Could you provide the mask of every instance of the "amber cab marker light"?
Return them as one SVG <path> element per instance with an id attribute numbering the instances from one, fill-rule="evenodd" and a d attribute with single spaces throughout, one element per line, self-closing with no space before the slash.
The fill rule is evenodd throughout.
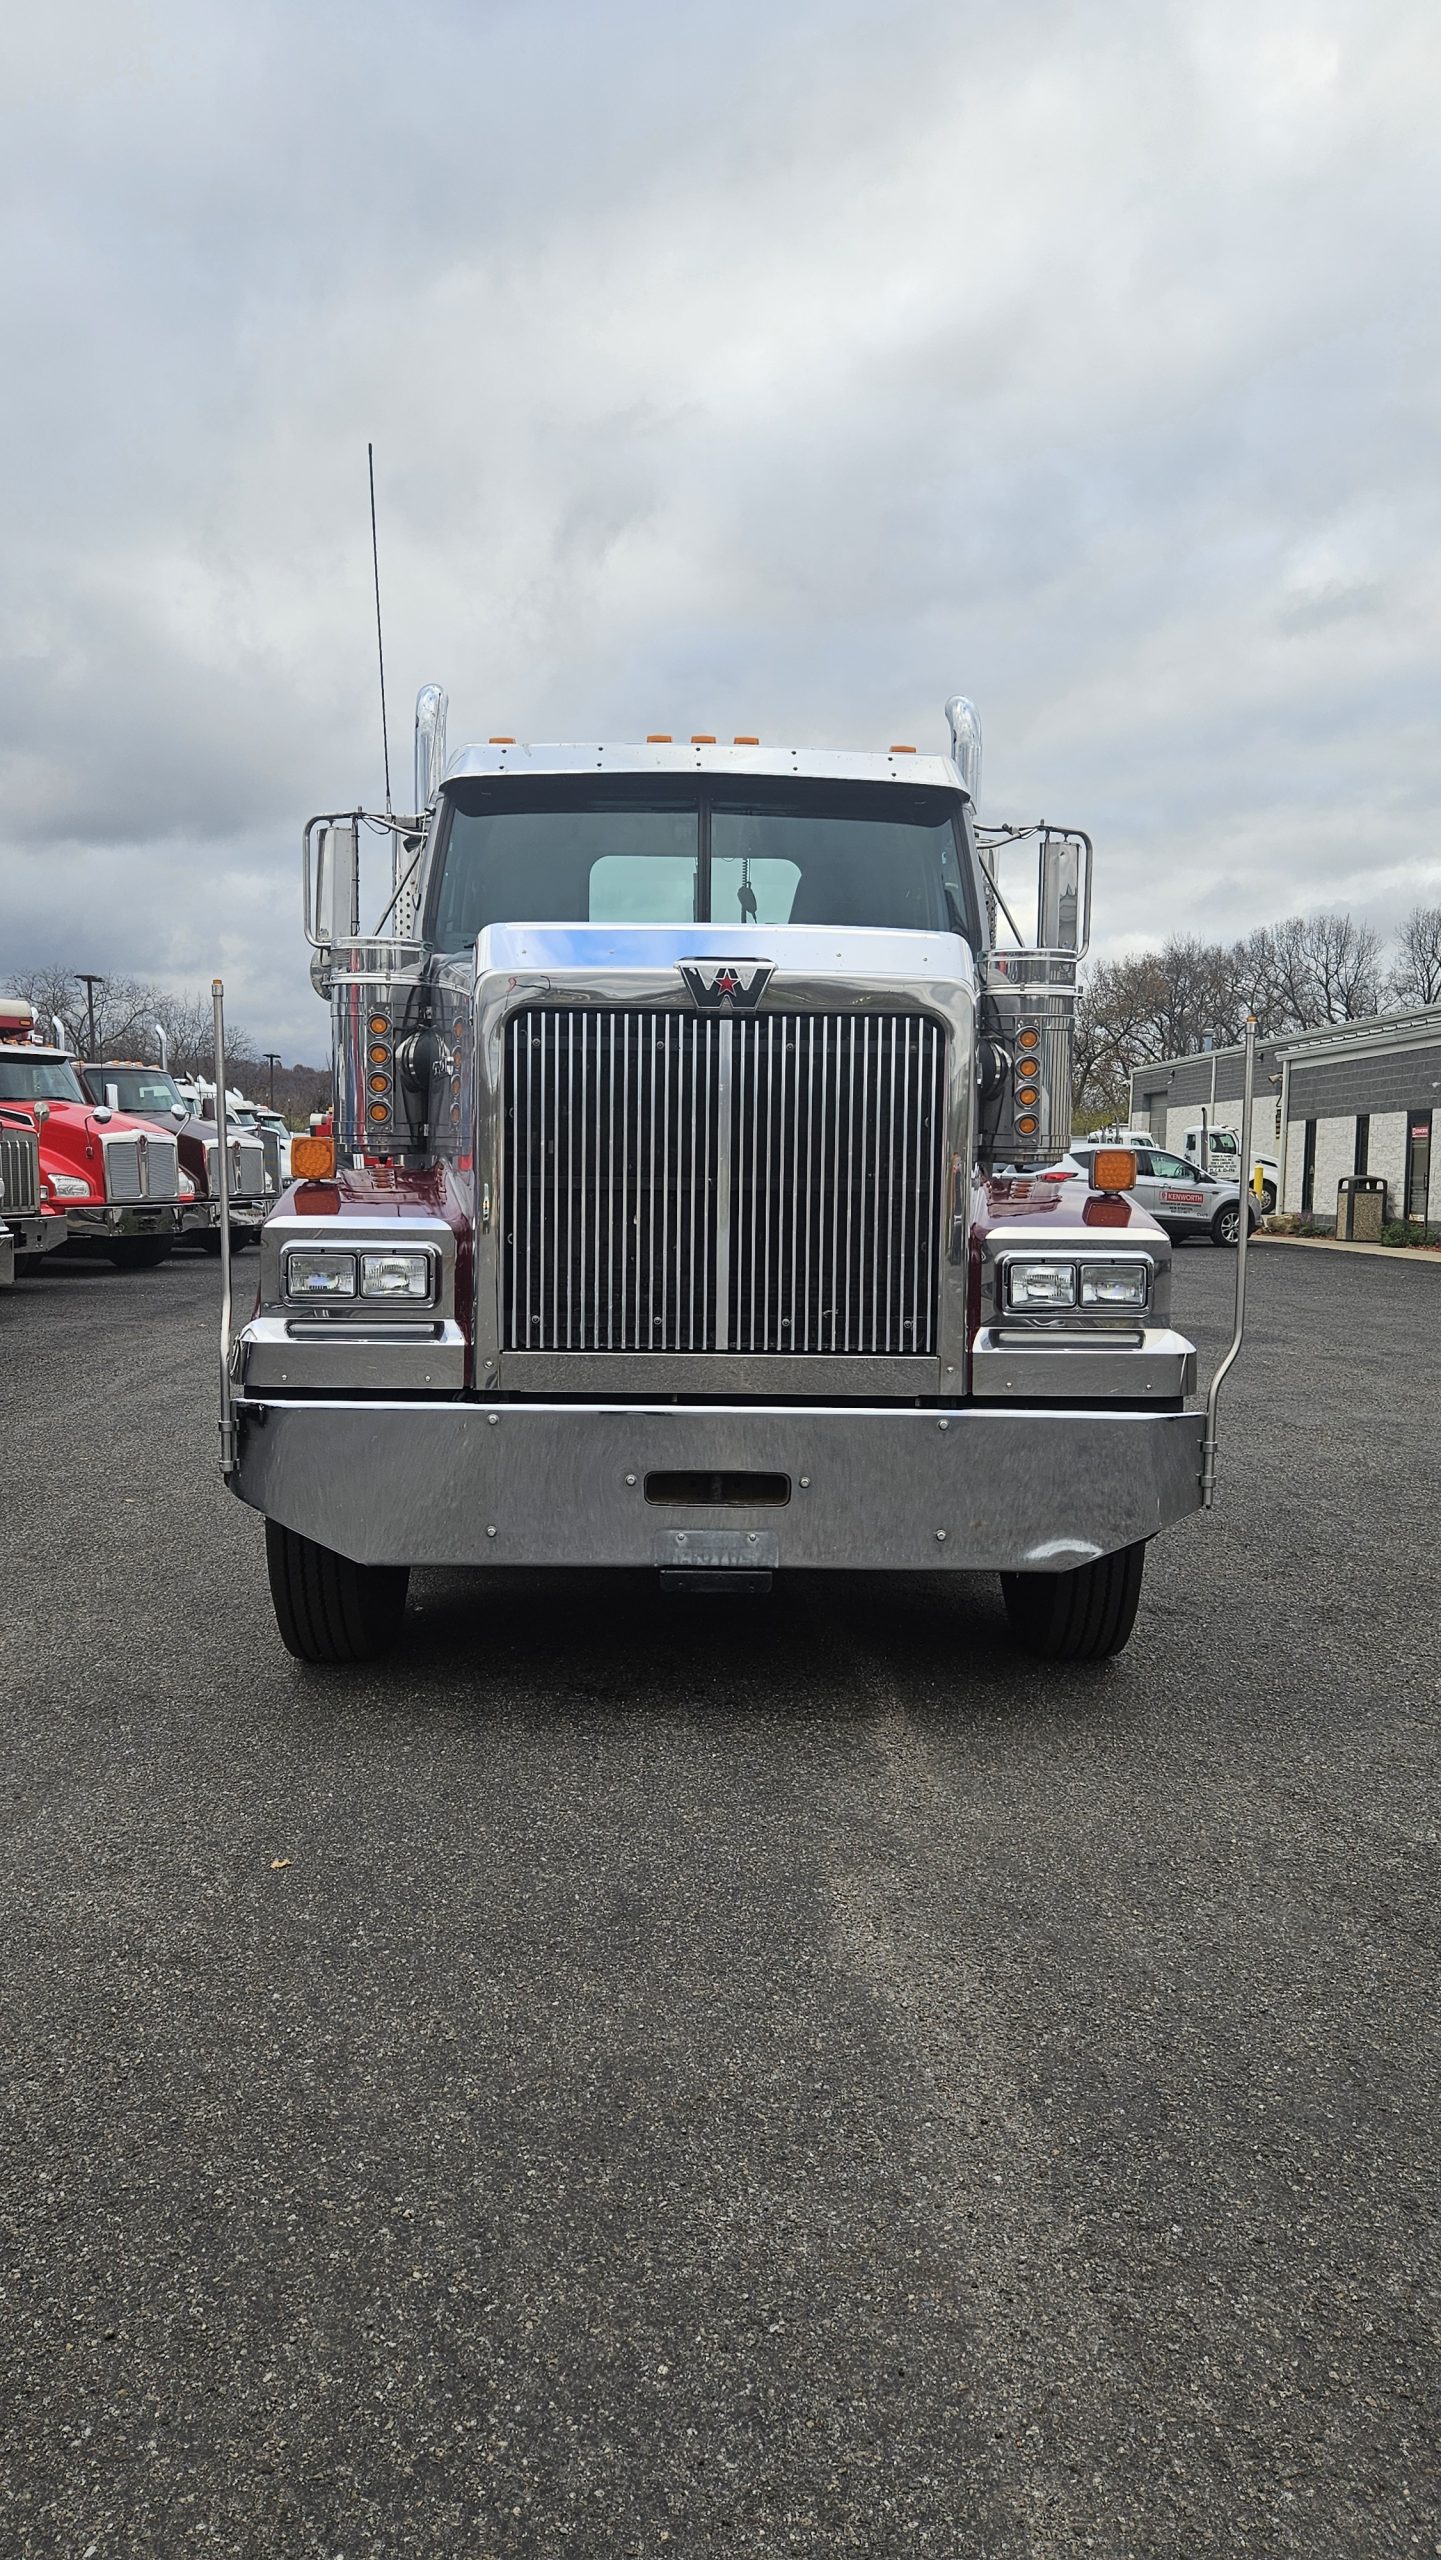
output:
<path id="1" fill-rule="evenodd" d="M 517 742 L 513 736 L 505 736 L 495 735 L 488 738 L 488 743 L 495 744 L 512 744 Z"/>
<path id="2" fill-rule="evenodd" d="M 673 743 L 671 733 L 647 733 L 646 743 Z"/>
<path id="3" fill-rule="evenodd" d="M 893 755 L 898 753 L 913 754 L 917 752 L 915 745 L 892 743 L 887 751 Z"/>
<path id="4" fill-rule="evenodd" d="M 759 746 L 761 742 L 758 736 L 736 734 L 733 740 L 735 745 Z"/>
<path id="5" fill-rule="evenodd" d="M 335 1169 L 335 1151 L 333 1139 L 328 1137 L 297 1137 L 291 1142 L 291 1176 L 297 1180 L 325 1180 L 333 1177 Z"/>
<path id="6" fill-rule="evenodd" d="M 1134 1150 L 1122 1148 L 1103 1148 L 1098 1150 L 1093 1160 L 1091 1177 L 1092 1187 L 1097 1192 L 1115 1194 L 1130 1192 L 1137 1180 L 1137 1158 Z"/>
<path id="7" fill-rule="evenodd" d="M 690 744 L 714 744 L 718 742 L 715 733 L 691 733 Z"/>

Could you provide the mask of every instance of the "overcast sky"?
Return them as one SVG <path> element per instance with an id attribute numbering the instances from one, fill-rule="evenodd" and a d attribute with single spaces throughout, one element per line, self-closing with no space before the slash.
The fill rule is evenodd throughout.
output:
<path id="1" fill-rule="evenodd" d="M 1349 904 L 1383 927 L 1441 888 L 1441 500 L 1437 500 L 1441 13 L 1433 0 L 890 0 L 505 0 L 48 0 L 0 34 L 5 568 L 0 595 L 4 968 L 50 959 L 198 987 L 223 967 L 236 1016 L 287 1057 L 324 1054 L 325 1020 L 305 978 L 295 878 L 302 817 L 382 793 L 364 449 L 375 438 L 395 772 L 408 779 L 413 691 L 431 677 L 451 690 L 451 738 L 751 731 L 825 745 L 943 744 L 947 693 L 974 695 L 986 725 L 985 815 L 1071 820 L 1097 838 L 1099 940 L 1113 948 L 1183 927 L 1225 934 L 1314 903 Z"/>

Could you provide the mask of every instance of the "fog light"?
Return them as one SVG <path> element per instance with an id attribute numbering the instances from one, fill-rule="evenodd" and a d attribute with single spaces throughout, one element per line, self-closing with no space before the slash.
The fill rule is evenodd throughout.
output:
<path id="1" fill-rule="evenodd" d="M 1147 1261 L 1082 1265 L 1080 1269 L 1082 1305 L 1144 1307 L 1149 1297 L 1150 1267 Z"/>
<path id="2" fill-rule="evenodd" d="M 326 1248 L 308 1250 L 291 1248 L 285 1255 L 285 1294 L 291 1299 L 355 1298 L 357 1283 L 355 1254 Z"/>
<path id="3" fill-rule="evenodd" d="M 428 1302 L 432 1293 L 432 1267 L 430 1255 L 424 1251 L 365 1252 L 362 1257 L 361 1294 L 368 1299 L 401 1300 L 411 1302 Z"/>
<path id="4" fill-rule="evenodd" d="M 1074 1265 L 1055 1261 L 1011 1261 L 1007 1266 L 1007 1303 L 1011 1309 L 1038 1309 L 1074 1306 L 1077 1302 L 1077 1273 Z"/>

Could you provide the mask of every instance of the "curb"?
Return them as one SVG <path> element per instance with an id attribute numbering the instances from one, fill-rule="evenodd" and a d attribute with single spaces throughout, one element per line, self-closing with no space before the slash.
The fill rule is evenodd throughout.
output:
<path id="1" fill-rule="evenodd" d="M 1289 1236 L 1258 1231 L 1251 1238 L 1252 1247 L 1259 1243 L 1383 1258 L 1392 1262 L 1408 1263 L 1426 1260 L 1441 1261 L 1441 1246 L 1392 1247 L 1373 1243 L 1339 1241 L 1327 1238 Z"/>

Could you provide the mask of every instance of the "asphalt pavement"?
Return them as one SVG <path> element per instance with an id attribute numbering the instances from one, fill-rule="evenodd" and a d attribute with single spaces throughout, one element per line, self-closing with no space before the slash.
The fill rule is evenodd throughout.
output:
<path id="1" fill-rule="evenodd" d="M 1437 1415 L 1441 1408 L 1441 1270 L 1275 1248 L 1253 1257 L 1253 1342 L 1232 1384 L 1217 1510 L 1156 1544 L 1131 1649 L 1113 1666 L 1054 1671 L 1011 1651 L 994 1583 L 805 1582 L 759 1602 L 674 1600 L 619 1579 L 419 1575 L 404 1653 L 360 1674 L 303 1670 L 280 1649 L 265 1592 L 261 1528 L 214 1470 L 215 1265 L 179 1256 L 154 1274 L 50 1269 L 0 1300 L 4 1522 L 4 2107 L 0 2125 L 0 2550 L 84 2560 L 132 2554 L 362 2560 L 409 2556 L 975 2554 L 996 2560 L 1441 2553 L 1437 2121 Z M 1228 1324 L 1231 1257 L 1195 1247 L 1177 1257 L 1177 1313 L 1212 1364 Z"/>

